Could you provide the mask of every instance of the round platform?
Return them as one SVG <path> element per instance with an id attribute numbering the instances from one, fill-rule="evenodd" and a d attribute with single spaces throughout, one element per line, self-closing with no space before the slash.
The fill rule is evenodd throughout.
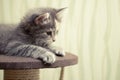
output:
<path id="1" fill-rule="evenodd" d="M 46 68 L 50 68 L 63 67 L 72 65 L 77 64 L 78 60 L 78 57 L 72 54 L 68 53 L 67 52 L 65 57 L 57 57 L 56 62 L 52 64 L 46 65 L 48 64 L 43 64 L 42 61 L 36 59 L 30 58 L 20 57 L 10 56 L 0 55 L 0 69 L 4 69 L 5 70 L 10 69 L 14 70 L 12 69 L 37 69 Z"/>

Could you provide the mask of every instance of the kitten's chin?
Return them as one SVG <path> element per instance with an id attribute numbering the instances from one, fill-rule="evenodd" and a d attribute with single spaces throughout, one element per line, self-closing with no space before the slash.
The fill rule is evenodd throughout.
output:
<path id="1" fill-rule="evenodd" d="M 45 47 L 49 45 L 45 43 L 44 43 L 43 42 L 42 47 Z"/>
<path id="2" fill-rule="evenodd" d="M 53 43 L 51 42 L 47 42 L 49 43 L 42 43 L 42 47 L 45 47 Z"/>

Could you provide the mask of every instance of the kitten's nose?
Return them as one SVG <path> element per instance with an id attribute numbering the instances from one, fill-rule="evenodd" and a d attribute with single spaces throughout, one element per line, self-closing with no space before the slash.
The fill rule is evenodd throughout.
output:
<path id="1" fill-rule="evenodd" d="M 53 42 L 55 42 L 55 38 L 52 38 Z"/>
<path id="2" fill-rule="evenodd" d="M 53 42 L 55 42 L 55 39 L 53 39 Z"/>

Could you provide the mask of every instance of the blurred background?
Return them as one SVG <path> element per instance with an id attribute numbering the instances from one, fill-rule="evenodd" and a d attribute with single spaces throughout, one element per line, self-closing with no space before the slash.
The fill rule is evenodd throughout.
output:
<path id="1" fill-rule="evenodd" d="M 60 46 L 67 51 L 78 56 L 79 58 L 79 62 L 77 65 L 65 68 L 65 75 L 64 80 L 120 80 L 120 0 L 0 0 L 0 23 L 18 23 L 25 14 L 25 12 L 29 10 L 30 9 L 42 7 L 51 7 L 59 9 L 59 8 L 68 7 L 62 14 L 63 18 L 61 23 L 59 26 L 61 27 L 59 33 L 57 37 L 56 45 Z M 60 69 L 58 68 L 56 69 L 42 69 L 40 75 L 41 73 L 41 80 L 58 80 Z M 0 70 L 0 80 L 3 80 L 3 72 L 4 71 Z"/>

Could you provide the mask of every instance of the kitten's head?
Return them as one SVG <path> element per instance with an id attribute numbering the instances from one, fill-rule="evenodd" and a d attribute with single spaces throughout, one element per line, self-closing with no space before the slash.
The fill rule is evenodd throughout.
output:
<path id="1" fill-rule="evenodd" d="M 57 28 L 59 26 L 56 26 L 56 23 L 61 21 L 61 18 L 60 20 L 59 16 L 62 10 L 66 8 L 57 9 L 51 8 L 37 8 L 39 9 L 34 9 L 27 13 L 27 14 L 21 22 L 23 27 L 26 32 L 27 33 L 34 37 L 35 39 L 35 43 L 40 45 L 43 46 L 48 45 L 53 42 L 55 41 L 55 36 L 58 31 Z"/>

